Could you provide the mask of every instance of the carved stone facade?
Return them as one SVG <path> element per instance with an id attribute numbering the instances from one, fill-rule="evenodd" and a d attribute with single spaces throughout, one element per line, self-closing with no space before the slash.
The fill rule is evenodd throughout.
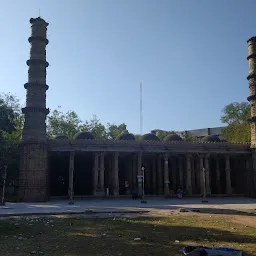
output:
<path id="1" fill-rule="evenodd" d="M 32 32 L 29 41 L 31 45 L 30 58 L 27 62 L 29 67 L 28 83 L 24 84 L 27 91 L 26 106 L 23 110 L 25 121 L 23 132 L 23 139 L 21 147 L 21 161 L 19 187 L 19 197 L 21 201 L 47 201 L 52 196 L 74 199 L 74 197 L 93 196 L 97 197 L 110 196 L 116 197 L 129 195 L 135 191 L 140 197 L 144 194 L 170 197 L 174 195 L 178 189 L 183 189 L 187 196 L 218 195 L 256 195 L 256 154 L 254 150 L 256 146 L 255 124 L 256 120 L 255 93 L 255 38 L 251 38 L 248 42 L 249 56 L 249 73 L 250 95 L 248 99 L 251 104 L 251 129 L 252 143 L 230 143 L 222 141 L 212 135 L 200 142 L 184 142 L 178 135 L 166 137 L 162 142 L 155 134 L 145 134 L 139 142 L 132 134 L 121 134 L 115 141 L 109 140 L 101 141 L 95 140 L 91 133 L 81 133 L 71 140 L 61 135 L 52 140 L 46 140 L 46 116 L 49 111 L 46 107 L 46 69 L 48 65 L 46 61 L 46 46 L 48 42 L 46 36 L 47 24 L 41 17 L 30 20 Z"/>
<path id="2" fill-rule="evenodd" d="M 19 197 L 21 201 L 45 201 L 49 198 L 49 194 L 48 169 L 48 158 L 47 145 L 40 143 L 33 143 L 29 144 L 22 144 L 21 149 L 21 156 L 19 186 Z"/>

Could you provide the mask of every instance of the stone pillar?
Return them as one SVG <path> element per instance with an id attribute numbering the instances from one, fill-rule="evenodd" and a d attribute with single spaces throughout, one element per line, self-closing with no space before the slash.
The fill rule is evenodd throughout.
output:
<path id="1" fill-rule="evenodd" d="M 94 154 L 94 170 L 93 174 L 94 172 L 93 180 L 94 184 L 93 185 L 93 195 L 96 195 L 98 188 L 99 182 L 98 184 L 99 178 L 99 154 L 100 153 L 96 152 Z"/>
<path id="2" fill-rule="evenodd" d="M 171 164 L 172 168 L 171 172 L 172 170 L 171 174 L 172 172 L 172 190 L 174 191 L 174 195 L 175 193 L 177 188 L 175 187 L 177 186 L 176 181 L 176 175 L 177 169 L 176 169 L 177 167 L 176 162 L 176 158 L 174 155 L 171 159 Z"/>
<path id="3" fill-rule="evenodd" d="M 119 167 L 118 160 L 119 154 L 120 153 L 116 152 L 114 154 L 114 162 L 113 179 L 113 195 L 115 196 L 119 196 Z"/>
<path id="4" fill-rule="evenodd" d="M 169 163 L 168 159 L 169 157 L 167 153 L 165 153 L 164 156 L 164 186 L 165 196 L 169 196 L 170 195 L 169 182 L 170 184 L 169 177 Z"/>
<path id="5" fill-rule="evenodd" d="M 149 160 L 144 159 L 143 162 L 145 165 L 145 172 L 144 170 L 145 179 L 144 183 L 145 187 L 145 194 L 150 194 L 151 188 L 151 180 L 152 166 L 150 162 L 151 159 Z"/>
<path id="6" fill-rule="evenodd" d="M 157 172 L 158 188 L 158 194 L 161 195 L 163 194 L 163 181 L 162 166 L 162 159 L 161 155 L 158 155 L 157 160 Z"/>
<path id="7" fill-rule="evenodd" d="M 231 180 L 231 176 L 230 161 L 230 157 L 227 155 L 226 154 L 225 160 L 225 164 L 226 180 L 226 193 L 228 194 L 232 194 Z"/>
<path id="8" fill-rule="evenodd" d="M 129 184 L 129 190 L 131 190 L 133 181 L 133 161 L 127 160 L 129 161 L 128 166 L 129 164 L 129 176 L 128 174 L 129 178 L 128 180 Z"/>
<path id="9" fill-rule="evenodd" d="M 153 195 L 156 195 L 157 193 L 156 173 L 157 172 L 156 167 L 156 160 L 155 155 L 152 159 L 153 163 L 152 161 L 152 168 L 151 172 L 152 170 L 152 176 L 151 174 L 152 180 L 151 185 L 152 183 L 152 189 Z"/>
<path id="10" fill-rule="evenodd" d="M 188 195 L 192 195 L 192 189 L 191 178 L 192 180 L 191 173 L 191 155 L 188 154 L 186 157 L 187 167 L 187 180 L 186 185 L 187 183 L 186 187 Z"/>
<path id="11" fill-rule="evenodd" d="M 209 156 L 206 156 L 205 159 L 205 163 L 206 177 L 205 176 L 206 180 L 206 195 L 211 195 L 211 191 L 210 176 L 210 171 L 209 160 Z"/>
<path id="12" fill-rule="evenodd" d="M 196 192 L 195 191 L 195 164 L 194 157 L 192 157 L 191 160 L 191 182 L 192 186 L 191 184 L 192 188 L 192 193 Z"/>
<path id="13" fill-rule="evenodd" d="M 142 189 L 143 184 L 142 183 L 142 176 L 143 174 L 141 169 L 142 167 L 142 152 L 139 152 L 138 155 L 137 167 L 137 171 L 138 177 L 137 175 L 138 183 L 138 196 L 141 197 L 142 197 L 143 192 Z"/>
<path id="14" fill-rule="evenodd" d="M 199 194 L 201 190 L 201 178 L 200 163 L 200 158 L 198 157 L 196 157 L 196 185 L 197 185 L 196 189 L 196 193 Z"/>
<path id="15" fill-rule="evenodd" d="M 179 188 L 183 188 L 182 189 L 184 188 L 183 183 L 183 159 L 180 155 L 179 157 Z"/>
<path id="16" fill-rule="evenodd" d="M 200 175 L 200 192 L 202 196 L 204 193 L 204 179 L 203 168 L 204 170 L 203 156 L 201 155 L 200 154 L 199 159 Z"/>
<path id="17" fill-rule="evenodd" d="M 252 179 L 251 184 L 251 189 L 252 187 L 251 191 L 250 196 L 256 197 L 256 154 L 255 150 L 253 150 L 252 155 L 252 170 L 251 181 Z"/>
<path id="18" fill-rule="evenodd" d="M 247 156 L 245 161 L 246 161 L 245 165 L 246 163 L 246 183 L 245 185 L 247 189 L 246 194 L 250 196 L 251 190 L 252 190 L 251 181 L 251 174 L 250 161 L 248 157 Z"/>
<path id="19" fill-rule="evenodd" d="M 108 174 L 107 179 L 108 177 L 107 182 L 107 188 L 109 188 L 109 193 L 112 193 L 113 183 L 112 179 L 113 173 L 113 159 L 114 158 L 110 157 L 108 159 L 108 165 L 107 169 L 108 167 L 107 172 Z"/>
<path id="20" fill-rule="evenodd" d="M 136 158 L 137 158 L 135 153 L 134 155 L 133 153 L 132 166 L 132 173 L 133 171 L 132 180 L 132 186 L 133 190 L 135 188 L 137 188 L 137 173 Z"/>
<path id="21" fill-rule="evenodd" d="M 73 201 L 74 197 L 74 162 L 75 152 L 70 152 L 69 161 L 69 194 L 68 192 L 69 196 L 69 200 L 72 201 Z"/>
<path id="22" fill-rule="evenodd" d="M 105 194 L 105 190 L 104 177 L 105 173 L 104 158 L 104 152 L 101 152 L 100 155 L 100 168 L 99 172 L 100 170 L 99 177 L 99 188 L 100 192 L 102 195 Z"/>
<path id="23" fill-rule="evenodd" d="M 221 186 L 220 173 L 219 158 L 219 156 L 217 156 L 216 159 L 216 183 L 217 193 L 220 194 L 221 192 Z"/>

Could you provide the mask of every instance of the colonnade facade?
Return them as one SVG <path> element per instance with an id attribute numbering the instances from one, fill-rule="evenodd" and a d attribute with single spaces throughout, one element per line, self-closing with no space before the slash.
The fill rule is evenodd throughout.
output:
<path id="1" fill-rule="evenodd" d="M 206 190 L 206 195 L 219 194 L 224 194 L 228 195 L 237 194 L 246 194 L 247 185 L 249 184 L 249 174 L 251 167 L 250 158 L 247 156 L 236 156 L 219 154 L 188 154 L 152 153 L 136 152 L 138 153 L 102 152 L 93 152 L 92 184 L 92 196 L 103 196 L 108 195 L 116 197 L 123 195 L 130 195 L 132 190 L 136 190 L 138 195 L 142 196 L 144 184 L 144 191 L 146 195 L 156 195 L 169 197 L 176 194 L 177 189 L 182 189 L 187 196 L 202 195 Z M 75 152 L 69 152 L 69 171 L 68 194 L 71 199 L 75 195 L 74 191 L 74 176 L 76 175 L 75 164 Z M 239 166 L 236 159 L 238 159 Z"/>

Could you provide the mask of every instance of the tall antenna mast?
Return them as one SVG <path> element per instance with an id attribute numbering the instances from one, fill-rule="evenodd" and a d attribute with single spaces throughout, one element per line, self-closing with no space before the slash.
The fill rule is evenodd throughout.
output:
<path id="1" fill-rule="evenodd" d="M 142 136 L 143 132 L 143 106 L 142 102 L 143 104 L 142 99 L 142 82 L 140 82 L 140 133 Z"/>

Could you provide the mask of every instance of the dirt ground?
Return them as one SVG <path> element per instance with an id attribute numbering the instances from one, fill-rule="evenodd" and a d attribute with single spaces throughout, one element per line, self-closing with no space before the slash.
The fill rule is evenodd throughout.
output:
<path id="1" fill-rule="evenodd" d="M 183 255 L 179 250 L 186 245 L 199 245 L 221 247 L 230 247 L 244 251 L 246 255 L 256 255 L 256 216 L 251 212 L 239 212 L 231 214 L 229 211 L 221 213 L 208 212 L 196 212 L 177 209 L 178 210 L 161 211 L 161 216 L 157 212 L 141 214 L 82 214 L 74 216 L 67 215 L 63 216 L 59 215 L 52 217 L 23 217 L 3 219 L 0 220 L 0 241 L 1 255 L 9 256 L 38 255 L 62 255 L 66 256 L 91 255 L 128 255 L 155 255 L 159 256 L 176 255 Z M 139 241 L 135 241 L 134 238 L 139 238 Z"/>

